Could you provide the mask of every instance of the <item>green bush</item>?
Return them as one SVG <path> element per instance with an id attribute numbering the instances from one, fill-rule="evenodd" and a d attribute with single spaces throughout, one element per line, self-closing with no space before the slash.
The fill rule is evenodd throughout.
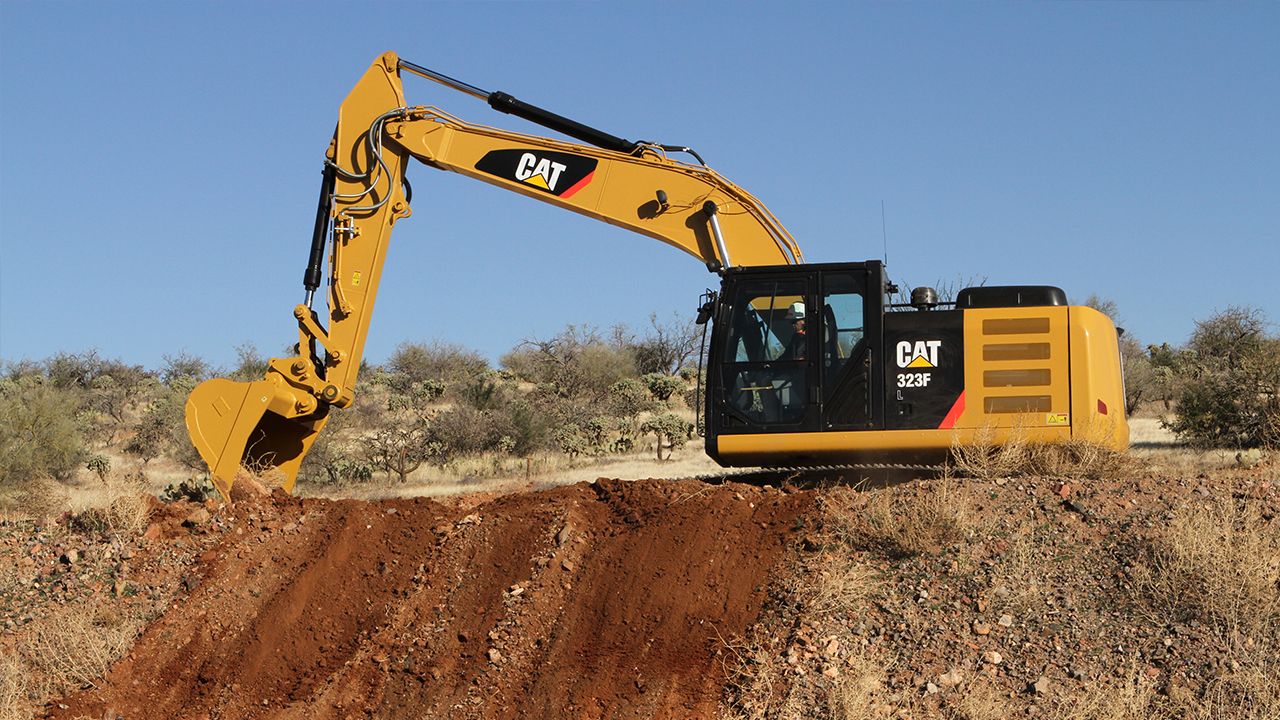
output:
<path id="1" fill-rule="evenodd" d="M 61 480 L 71 477 L 84 460 L 86 452 L 80 429 L 74 418 L 80 399 L 77 392 L 69 388 L 59 388 L 37 376 L 29 376 L 17 381 L 7 380 L 0 384 L 0 488 L 18 488 L 39 477 L 46 476 Z"/>
<path id="2" fill-rule="evenodd" d="M 661 461 L 670 457 L 671 452 L 684 446 L 693 433 L 693 425 L 682 418 L 672 413 L 663 413 L 646 420 L 640 427 L 640 431 L 645 434 L 654 434 L 657 440 L 656 445 L 657 459 Z M 668 452 L 664 458 L 664 450 Z"/>
<path id="3" fill-rule="evenodd" d="M 434 381 L 441 383 L 451 396 L 467 387 L 490 370 L 488 361 L 476 352 L 457 345 L 437 342 L 432 344 L 412 343 L 401 343 L 387 362 L 389 372 L 404 375 L 414 382 Z"/>
<path id="4" fill-rule="evenodd" d="M 1176 416 L 1165 425 L 1195 445 L 1210 447 L 1280 447 L 1280 339 L 1267 332 L 1267 323 L 1260 311 L 1250 308 L 1230 308 L 1198 324 L 1187 346 L 1178 356 L 1176 366 L 1179 379 Z"/>
<path id="5" fill-rule="evenodd" d="M 651 395 L 657 400 L 663 403 L 668 403 L 671 397 L 683 391 L 686 387 L 686 382 L 678 377 L 657 373 L 645 374 L 641 379 L 647 387 Z"/>

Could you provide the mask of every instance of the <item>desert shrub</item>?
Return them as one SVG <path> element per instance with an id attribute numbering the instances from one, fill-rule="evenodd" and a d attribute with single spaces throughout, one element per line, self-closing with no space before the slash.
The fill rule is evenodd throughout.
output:
<path id="1" fill-rule="evenodd" d="M 1159 392 L 1158 376 L 1149 354 L 1136 339 L 1126 334 L 1120 338 L 1120 354 L 1122 359 L 1125 397 L 1125 410 L 1127 415 L 1132 415 L 1144 401 L 1155 399 Z"/>
<path id="2" fill-rule="evenodd" d="M 369 430 L 361 435 L 360 444 L 366 461 L 376 468 L 395 476 L 401 482 L 405 482 L 410 474 L 426 463 L 444 464 L 449 458 L 448 449 L 439 440 L 433 430 L 433 423 L 437 414 L 433 405 L 444 392 L 444 384 L 435 380 L 416 381 L 404 373 L 394 373 L 389 377 L 385 411 L 369 418 Z"/>
<path id="3" fill-rule="evenodd" d="M 610 387 L 608 397 L 608 409 L 611 414 L 619 418 L 630 419 L 649 409 L 653 406 L 653 399 L 645 383 L 636 378 L 624 378 L 616 382 Z"/>
<path id="4" fill-rule="evenodd" d="M 437 342 L 432 344 L 412 343 L 402 343 L 394 351 L 387 363 L 387 367 L 390 372 L 402 374 L 414 382 L 435 381 L 441 383 L 450 395 L 469 385 L 476 379 L 489 371 L 489 362 L 476 352 L 457 345 Z"/>
<path id="5" fill-rule="evenodd" d="M 30 378 L 17 381 L 7 381 L 0 385 L 0 488 L 17 488 L 42 475 L 67 480 L 84 460 L 85 448 L 81 432 L 73 416 L 80 400 L 74 391 Z"/>
<path id="6" fill-rule="evenodd" d="M 207 499 L 215 496 L 216 490 L 211 481 L 206 477 L 196 477 L 167 485 L 161 495 L 161 500 L 165 502 L 172 502 L 185 501 L 197 503 L 202 503 Z"/>
<path id="7" fill-rule="evenodd" d="M 147 526 L 151 511 L 151 498 L 137 478 L 108 480 L 104 502 L 95 506 L 68 515 L 68 529 L 86 534 L 114 536 L 118 538 L 134 536 L 142 532 Z"/>
<path id="8" fill-rule="evenodd" d="M 652 373 L 642 376 L 641 380 L 645 385 L 653 398 L 663 403 L 668 403 L 671 397 L 682 391 L 686 388 L 686 382 L 678 377 L 656 373 Z"/>
<path id="9" fill-rule="evenodd" d="M 191 381 L 191 386 L 210 377 L 211 371 L 207 362 L 200 358 L 188 354 L 182 351 L 176 355 L 163 355 L 164 364 L 160 371 L 160 379 L 165 385 L 170 386 L 176 382 L 184 380 Z"/>
<path id="10" fill-rule="evenodd" d="M 634 361 L 624 340 L 605 341 L 592 327 L 570 326 L 550 339 L 535 339 L 526 341 L 502 358 L 503 367 L 525 380 L 551 390 L 561 397 L 580 397 L 592 402 L 600 402 L 608 397 L 610 388 L 620 379 L 636 376 Z"/>
<path id="11" fill-rule="evenodd" d="M 656 415 L 643 422 L 640 427 L 640 432 L 644 434 L 653 434 L 656 438 L 656 452 L 658 460 L 668 459 L 673 451 L 682 447 L 686 444 L 693 431 L 692 424 L 675 414 L 667 412 Z"/>
<path id="12" fill-rule="evenodd" d="M 1180 387 L 1177 397 L 1177 415 L 1165 425 L 1194 444 L 1209 447 L 1280 447 L 1280 339 L 1267 332 L 1267 323 L 1259 310 L 1247 308 L 1231 308 L 1199 323 L 1178 360 Z"/>
<path id="13" fill-rule="evenodd" d="M 506 415 L 510 431 L 507 452 L 518 457 L 525 457 L 537 450 L 547 447 L 550 441 L 550 427 L 546 417 L 536 412 L 531 404 L 526 400 L 518 398 L 507 404 L 502 410 Z"/>
<path id="14" fill-rule="evenodd" d="M 478 454 L 484 452 L 500 450 L 503 446 L 502 439 L 512 434 L 512 430 L 508 425 L 509 416 L 487 410 L 480 410 L 460 404 L 442 411 L 432 421 L 432 433 L 434 438 L 440 442 L 450 457 Z"/>
<path id="15" fill-rule="evenodd" d="M 111 469 L 110 458 L 100 454 L 95 454 L 89 458 L 85 464 L 85 468 L 96 475 L 101 481 L 105 482 Z"/>
<path id="16" fill-rule="evenodd" d="M 61 388 L 75 387 L 85 389 L 90 387 L 94 379 L 99 376 L 103 363 L 94 349 L 80 353 L 70 353 L 60 352 L 45 361 L 45 374 L 48 380 L 53 386 Z"/>
<path id="17" fill-rule="evenodd" d="M 268 360 L 264 358 L 254 344 L 245 342 L 236 348 L 237 358 L 237 366 L 227 375 L 228 379 L 244 382 L 249 382 L 263 379 L 268 369 Z"/>
<path id="18" fill-rule="evenodd" d="M 125 452 L 139 458 L 144 466 L 153 459 L 161 455 L 170 443 L 172 434 L 171 427 L 173 420 L 169 403 L 157 402 L 152 405 L 134 428 L 134 435 L 125 446 Z"/>
<path id="19" fill-rule="evenodd" d="M 1147 350 L 1147 356 L 1151 366 L 1152 376 L 1152 393 L 1154 398 L 1162 403 L 1165 410 L 1171 410 L 1173 402 L 1180 390 L 1180 353 L 1166 342 L 1159 345 L 1148 345 Z"/>

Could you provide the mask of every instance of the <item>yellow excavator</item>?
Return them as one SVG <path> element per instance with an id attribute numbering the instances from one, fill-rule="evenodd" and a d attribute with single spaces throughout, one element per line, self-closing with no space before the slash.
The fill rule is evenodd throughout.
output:
<path id="1" fill-rule="evenodd" d="M 186 403 L 186 426 L 219 491 L 228 497 L 241 467 L 278 471 L 285 489 L 291 491 L 301 462 L 334 409 L 350 407 L 392 229 L 412 213 L 406 171 L 411 158 L 660 240 L 698 258 L 720 278 L 720 289 L 704 296 L 697 322 L 712 325 L 706 357 L 705 440 L 707 453 L 723 466 L 805 466 L 944 453 L 957 442 L 1006 442 L 1014 434 L 1042 444 L 1082 440 L 1118 449 L 1128 445 L 1117 331 L 1108 317 L 1088 307 L 1069 306 L 1062 290 L 1049 286 L 968 287 L 946 304 L 929 288 L 915 288 L 908 303 L 892 303 L 898 292 L 879 261 L 806 264 L 792 237 L 760 201 L 711 169 L 688 147 L 625 140 L 501 93 L 485 91 L 386 53 L 375 61 L 344 101 L 328 148 L 304 284 L 306 300 L 293 309 L 299 334 L 294 357 L 271 359 L 264 379 L 246 383 L 214 378 L 197 386 Z M 469 124 L 435 107 L 407 105 L 400 78 L 408 72 L 484 100 L 492 107 L 568 136 L 572 142 Z M 327 270 L 326 307 L 323 316 L 312 307 Z"/>

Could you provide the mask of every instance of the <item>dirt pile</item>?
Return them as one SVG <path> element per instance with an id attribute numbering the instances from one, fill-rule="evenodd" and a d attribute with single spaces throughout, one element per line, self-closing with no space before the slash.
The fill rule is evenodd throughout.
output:
<path id="1" fill-rule="evenodd" d="M 812 495 L 743 486 L 712 487 L 692 482 L 601 480 L 594 483 L 450 504 L 421 499 L 369 502 L 298 499 L 279 495 L 221 510 L 207 525 L 218 541 L 202 553 L 184 585 L 189 593 L 149 627 L 127 658 L 114 666 L 98 689 L 64 698 L 49 717 L 199 718 L 500 717 L 713 717 L 724 685 L 720 639 L 741 634 L 758 619 L 772 571 L 781 566 L 812 502 Z"/>

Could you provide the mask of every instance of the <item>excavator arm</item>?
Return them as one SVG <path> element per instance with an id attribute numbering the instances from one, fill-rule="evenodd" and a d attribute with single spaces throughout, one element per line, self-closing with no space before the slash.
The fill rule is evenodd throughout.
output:
<path id="1" fill-rule="evenodd" d="M 504 93 L 488 93 L 386 54 L 375 61 L 342 104 L 333 139 L 328 149 L 309 261 L 304 278 L 305 301 L 293 309 L 300 337 L 293 357 L 271 359 L 264 379 L 246 383 L 217 378 L 198 385 L 186 403 L 186 422 L 193 443 L 210 468 L 213 482 L 226 497 L 243 467 L 258 473 L 278 471 L 281 485 L 291 492 L 300 464 L 334 409 L 351 405 L 392 227 L 412 214 L 405 173 L 410 157 L 437 169 L 459 173 L 661 241 L 695 256 L 715 272 L 727 267 L 794 264 L 803 260 L 791 236 L 759 201 L 706 166 L 673 160 L 668 153 L 689 149 L 623 140 L 522 102 Z M 588 145 L 468 124 L 434 107 L 407 106 L 400 77 L 405 70 L 485 99 L 490 105 L 592 144 Z M 312 307 L 327 262 L 328 276 L 326 323 Z"/>

